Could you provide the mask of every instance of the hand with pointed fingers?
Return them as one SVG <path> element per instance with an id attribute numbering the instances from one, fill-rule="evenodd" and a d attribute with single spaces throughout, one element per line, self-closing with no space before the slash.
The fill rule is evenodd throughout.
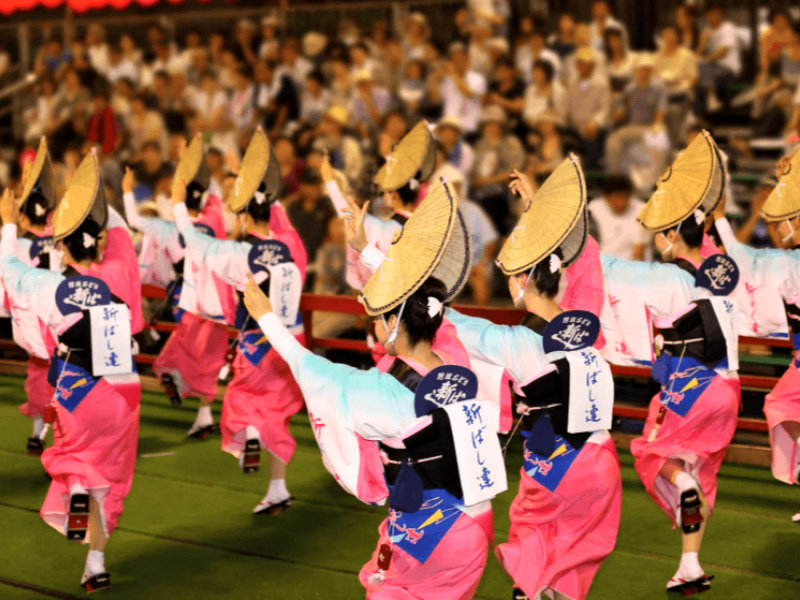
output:
<path id="1" fill-rule="evenodd" d="M 10 188 L 6 188 L 4 191 L 0 200 L 0 217 L 3 225 L 16 224 L 17 220 L 17 207 L 14 193 Z"/>
<path id="2" fill-rule="evenodd" d="M 362 207 L 358 206 L 351 197 L 346 198 L 349 212 L 344 218 L 345 230 L 345 235 L 348 245 L 359 253 L 367 246 L 368 242 L 364 225 L 364 220 L 369 207 L 369 201 L 366 201 Z"/>
<path id="3" fill-rule="evenodd" d="M 266 314 L 273 312 L 273 308 L 270 300 L 254 279 L 248 272 L 248 280 L 244 291 L 243 298 L 246 309 L 252 318 L 257 321 Z"/>
<path id="4" fill-rule="evenodd" d="M 535 193 L 535 188 L 530 178 L 525 174 L 516 169 L 514 169 L 511 174 L 511 180 L 509 184 L 509 189 L 514 193 L 518 195 L 524 200 L 530 200 Z"/>

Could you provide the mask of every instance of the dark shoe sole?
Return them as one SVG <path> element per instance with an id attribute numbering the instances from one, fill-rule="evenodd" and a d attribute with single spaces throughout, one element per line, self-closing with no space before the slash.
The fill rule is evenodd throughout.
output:
<path id="1" fill-rule="evenodd" d="M 68 540 L 78 542 L 84 541 L 86 536 L 89 524 L 89 494 L 75 494 L 70 497 L 69 513 L 67 517 L 67 531 L 66 535 Z"/>

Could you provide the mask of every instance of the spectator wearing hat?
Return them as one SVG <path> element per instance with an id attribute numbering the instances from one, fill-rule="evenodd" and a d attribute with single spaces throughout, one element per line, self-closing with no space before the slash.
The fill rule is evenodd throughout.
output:
<path id="1" fill-rule="evenodd" d="M 531 82 L 527 87 L 525 91 L 523 113 L 523 118 L 529 129 L 534 129 L 539 116 L 547 110 L 553 110 L 563 115 L 565 104 L 565 91 L 563 86 L 559 81 L 554 79 L 554 70 L 550 62 L 542 60 L 536 60 L 533 65 Z"/>
<path id="2" fill-rule="evenodd" d="M 392 107 L 392 98 L 387 90 L 374 84 L 372 73 L 365 68 L 358 71 L 355 75 L 355 88 L 352 103 L 352 117 L 356 130 L 363 139 L 374 139 L 383 117 Z"/>
<path id="3" fill-rule="evenodd" d="M 461 172 L 465 176 L 471 173 L 472 167 L 474 163 L 474 151 L 470 144 L 463 139 L 463 132 L 460 121 L 456 116 L 446 116 L 437 123 L 436 135 L 442 146 L 447 162 L 451 164 Z"/>
<path id="4" fill-rule="evenodd" d="M 363 170 L 363 157 L 360 145 L 356 139 L 345 133 L 349 120 L 349 114 L 346 107 L 339 105 L 334 105 L 325 114 L 317 130 L 318 138 L 315 143 L 319 143 L 329 154 L 331 164 L 333 168 L 344 172 L 350 184 L 355 187 L 360 180 Z"/>
<path id="5" fill-rule="evenodd" d="M 237 22 L 234 35 L 233 46 L 233 52 L 238 62 L 253 66 L 258 59 L 259 43 L 256 37 L 256 23 L 249 19 L 243 18 Z"/>
<path id="6" fill-rule="evenodd" d="M 415 58 L 423 58 L 424 48 L 430 37 L 430 26 L 425 15 L 419 12 L 414 12 L 407 17 L 403 25 L 402 46 L 403 55 L 408 59 Z"/>
<path id="7" fill-rule="evenodd" d="M 486 20 L 479 19 L 474 22 L 470 30 L 470 38 L 467 47 L 469 69 L 480 73 L 486 78 L 490 77 L 493 69 L 493 65 L 489 50 L 489 44 L 492 34 L 492 28 Z"/>
<path id="8" fill-rule="evenodd" d="M 544 32 L 538 29 L 534 29 L 528 36 L 527 43 L 517 48 L 515 55 L 515 65 L 517 69 L 523 76 L 525 83 L 531 83 L 533 65 L 538 60 L 548 61 L 552 66 L 555 78 L 560 78 L 561 72 L 561 61 L 558 55 L 546 46 L 546 37 Z"/>
<path id="9" fill-rule="evenodd" d="M 471 173 L 470 195 L 480 204 L 489 215 L 498 231 L 504 234 L 508 231 L 509 202 L 507 185 L 509 173 L 515 169 L 522 169 L 525 161 L 525 152 L 519 139 L 507 132 L 507 118 L 504 110 L 495 104 L 485 108 L 481 117 L 481 134 L 475 146 L 475 158 Z"/>
<path id="10" fill-rule="evenodd" d="M 604 195 L 589 202 L 588 209 L 594 226 L 595 236 L 603 254 L 627 260 L 644 260 L 646 251 L 652 236 L 638 221 L 638 216 L 644 206 L 644 202 L 633 196 L 633 186 L 628 176 L 611 174 L 603 181 L 602 190 Z"/>
<path id="11" fill-rule="evenodd" d="M 465 46 L 459 42 L 451 44 L 449 51 L 450 60 L 445 63 L 441 69 L 434 72 L 431 88 L 431 98 L 436 103 L 442 103 L 443 109 L 443 114 L 458 117 L 465 133 L 470 134 L 476 131 L 480 120 L 482 98 L 486 91 L 486 80 L 479 72 L 468 70 L 468 58 Z"/>
<path id="12" fill-rule="evenodd" d="M 698 77 L 697 58 L 692 51 L 680 43 L 681 35 L 680 29 L 676 25 L 668 24 L 661 28 L 660 49 L 655 55 L 654 74 L 666 86 L 669 95 L 665 118 L 668 134 L 673 147 L 678 146 L 684 135 L 685 123 L 689 108 L 690 102 Z"/>
<path id="13" fill-rule="evenodd" d="M 607 78 L 596 72 L 598 59 L 597 54 L 593 48 L 586 46 L 578 49 L 574 55 L 575 61 L 576 78 L 569 84 L 566 96 L 566 117 L 567 125 L 580 140 L 583 147 L 584 163 L 586 167 L 597 167 L 603 154 L 603 147 L 610 116 L 611 94 Z"/>
<path id="14" fill-rule="evenodd" d="M 703 115 L 708 111 L 718 110 L 721 106 L 721 97 L 725 97 L 741 72 L 741 62 L 736 26 L 731 22 L 726 20 L 721 2 L 712 0 L 706 3 L 705 13 L 707 26 L 701 33 L 698 50 L 701 60 L 699 64 L 699 81 L 695 111 L 699 115 Z"/>
<path id="15" fill-rule="evenodd" d="M 653 77 L 654 61 L 653 55 L 649 53 L 640 53 L 637 57 L 635 65 L 635 80 L 628 86 L 623 96 L 623 107 L 616 108 L 614 116 L 616 121 L 624 124 L 609 135 L 606 146 L 606 168 L 613 173 L 623 173 L 623 153 L 633 145 L 646 141 L 647 134 L 655 134 L 663 131 L 664 116 L 667 105 L 668 94 L 664 85 Z M 648 142 L 648 148 L 651 152 L 651 158 L 657 163 L 651 167 L 660 174 L 666 164 L 668 148 Z"/>

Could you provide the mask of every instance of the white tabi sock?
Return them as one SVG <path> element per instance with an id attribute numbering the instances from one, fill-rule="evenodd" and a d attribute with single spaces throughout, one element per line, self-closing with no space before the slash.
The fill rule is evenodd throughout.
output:
<path id="1" fill-rule="evenodd" d="M 682 471 L 675 477 L 674 485 L 678 488 L 680 493 L 693 489 L 697 489 L 698 485 L 695 479 L 690 475 L 684 471 Z"/>
<path id="2" fill-rule="evenodd" d="M 258 429 L 251 425 L 246 426 L 246 440 L 254 439 L 258 439 L 260 444 L 260 433 Z"/>
<path id="3" fill-rule="evenodd" d="M 282 479 L 271 479 L 265 499 L 269 502 L 280 502 L 290 497 L 290 496 L 285 479 L 281 478 Z"/>
<path id="4" fill-rule="evenodd" d="M 199 406 L 197 414 L 194 424 L 197 426 L 202 427 L 213 425 L 213 419 L 210 406 Z"/>
<path id="5" fill-rule="evenodd" d="M 699 562 L 697 552 L 687 552 L 682 554 L 678 570 L 675 575 L 676 578 L 681 578 L 689 581 L 698 579 L 703 576 L 704 572 Z"/>
<path id="6" fill-rule="evenodd" d="M 33 422 L 33 428 L 32 437 L 36 438 L 40 436 L 42 430 L 44 425 L 42 416 L 36 416 L 32 418 Z"/>
<path id="7" fill-rule="evenodd" d="M 96 550 L 90 550 L 87 556 L 85 568 L 85 573 L 90 576 L 101 574 L 106 572 L 104 561 L 104 552 Z"/>

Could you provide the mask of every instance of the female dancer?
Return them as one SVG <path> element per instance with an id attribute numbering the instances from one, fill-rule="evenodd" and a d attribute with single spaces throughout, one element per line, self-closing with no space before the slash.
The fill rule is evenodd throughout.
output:
<path id="1" fill-rule="evenodd" d="M 436 184 L 418 211 L 405 224 L 402 237 L 391 247 L 379 270 L 369 280 L 362 297 L 367 313 L 376 318 L 376 336 L 396 359 L 389 372 L 363 371 L 330 362 L 306 350 L 288 334 L 268 299 L 253 281 L 245 291 L 245 304 L 275 348 L 287 361 L 305 394 L 310 417 L 326 465 L 344 488 L 366 501 L 377 502 L 389 497 L 390 515 L 379 527 L 380 541 L 372 559 L 361 569 L 360 578 L 369 599 L 472 599 L 485 565 L 491 533 L 491 509 L 488 500 L 505 488 L 499 443 L 491 430 L 482 426 L 471 441 L 485 450 L 484 463 L 501 465 L 498 470 L 482 472 L 483 478 L 467 477 L 459 457 L 459 415 L 467 414 L 477 426 L 482 410 L 479 402 L 454 402 L 460 395 L 465 401 L 475 394 L 460 390 L 455 373 L 464 381 L 475 378 L 468 370 L 448 364 L 467 361 L 466 354 L 454 346 L 452 355 L 432 348 L 432 341 L 442 321 L 442 303 L 449 286 L 431 276 L 442 263 L 456 217 L 456 200 L 446 185 Z M 475 478 L 488 488 L 477 500 L 467 501 L 467 490 L 473 490 Z"/>
<path id="2" fill-rule="evenodd" d="M 638 287 L 645 296 L 673 297 L 676 305 L 672 314 L 653 314 L 653 324 L 657 330 L 656 350 L 660 355 L 653 367 L 653 378 L 661 384 L 661 391 L 652 399 L 642 436 L 632 442 L 631 451 L 635 459 L 635 468 L 647 491 L 674 524 L 682 528 L 682 557 L 677 571 L 667 584 L 667 590 L 688 593 L 710 590 L 710 577 L 705 575 L 698 558 L 707 520 L 713 510 L 717 493 L 716 478 L 726 450 L 735 432 L 739 405 L 738 342 L 733 323 L 735 303 L 724 297 L 732 291 L 738 279 L 738 271 L 734 262 L 722 256 L 713 256 L 704 262 L 701 253 L 706 216 L 716 208 L 724 190 L 714 184 L 718 171 L 718 157 L 710 137 L 697 138 L 698 146 L 687 148 L 659 182 L 658 189 L 645 206 L 639 218 L 643 225 L 655 233 L 656 246 L 664 260 L 674 262 L 695 285 L 684 298 L 675 295 L 682 287 L 664 279 L 648 289 L 640 289 L 651 284 L 645 279 L 634 281 L 636 264 L 627 269 L 627 289 Z M 629 300 L 623 289 L 619 294 L 623 318 L 639 297 L 635 291 Z M 625 276 L 625 265 L 617 264 L 615 278 Z M 607 288 L 617 292 L 616 282 L 606 279 Z M 703 185 L 691 184 L 685 179 L 688 174 Z"/>
<path id="3" fill-rule="evenodd" d="M 779 183 L 765 202 L 762 214 L 767 222 L 777 224 L 778 232 L 787 249 L 755 249 L 738 242 L 723 212 L 719 210 L 716 226 L 726 250 L 742 271 L 742 276 L 758 294 L 763 335 L 784 332 L 784 315 L 788 322 L 794 349 L 800 351 L 800 253 L 797 248 L 800 243 L 800 196 L 796 192 L 800 174 L 800 152 L 796 152 L 790 159 L 782 160 L 778 166 Z M 796 352 L 795 357 L 773 390 L 765 397 L 764 412 L 769 428 L 772 453 L 772 472 L 775 478 L 788 484 L 800 483 L 800 385 L 800 352 Z M 791 519 L 800 523 L 800 510 Z"/>
<path id="4" fill-rule="evenodd" d="M 56 205 L 55 190 L 53 184 L 52 168 L 45 138 L 42 139 L 34 161 L 26 163 L 23 173 L 23 191 L 17 207 L 19 213 L 18 222 L 19 237 L 17 241 L 16 254 L 25 264 L 43 269 L 59 272 L 62 268 L 60 256 L 55 250 L 48 219 Z M 19 408 L 20 412 L 33 420 L 33 432 L 27 443 L 27 454 L 40 455 L 44 449 L 42 409 L 53 398 L 54 390 L 47 380 L 51 354 L 55 347 L 54 337 L 38 315 L 19 310 L 13 302 L 9 302 L 7 316 L 11 316 L 12 331 L 15 342 L 29 353 L 25 388 L 27 399 Z"/>
<path id="5" fill-rule="evenodd" d="M 203 439 L 216 430 L 211 412 L 211 404 L 216 397 L 218 376 L 225 363 L 225 357 L 229 341 L 226 323 L 233 324 L 235 316 L 234 291 L 201 265 L 194 263 L 185 264 L 185 248 L 175 224 L 159 218 L 138 216 L 133 195 L 135 180 L 132 170 L 126 169 L 122 184 L 126 215 L 131 226 L 144 232 L 150 243 L 140 257 L 140 267 L 147 255 L 152 261 L 156 253 L 165 251 L 173 264 L 176 274 L 171 296 L 173 315 L 179 326 L 170 335 L 153 366 L 154 371 L 160 379 L 171 401 L 178 405 L 187 396 L 197 396 L 200 402 L 196 418 L 188 432 L 187 436 Z M 183 154 L 177 168 L 177 173 L 189 183 L 186 192 L 186 205 L 192 222 L 196 227 L 214 237 L 224 239 L 226 235 L 224 218 L 221 200 L 215 195 L 207 195 L 210 178 L 205 162 L 202 134 L 198 134 Z"/>
<path id="6" fill-rule="evenodd" d="M 28 267 L 14 255 L 16 229 L 13 198 L 6 192 L 0 205 L 3 228 L 0 249 L 3 276 L 10 299 L 19 309 L 39 316 L 58 336 L 58 346 L 52 362 L 50 381 L 56 390 L 55 398 L 46 408 L 46 420 L 53 423 L 55 443 L 42 454 L 42 462 L 52 480 L 40 514 L 46 522 L 71 540 L 88 543 L 90 547 L 81 583 L 90 592 L 109 587 L 110 579 L 104 563 L 104 550 L 123 510 L 123 504 L 132 484 L 136 455 L 140 390 L 132 363 L 130 310 L 120 299 L 110 283 L 93 276 L 105 227 L 110 216 L 106 207 L 96 156 L 93 151 L 83 161 L 73 176 L 64 198 L 54 213 L 53 232 L 63 254 L 64 274 Z M 104 252 L 114 261 L 113 237 Z"/>
<path id="7" fill-rule="evenodd" d="M 514 235 L 508 238 L 497 260 L 501 268 L 509 277 L 508 288 L 515 305 L 528 312 L 521 326 L 504 327 L 448 309 L 447 314 L 470 355 L 504 368 L 514 383 L 526 439 L 519 491 L 511 506 L 509 540 L 495 549 L 500 562 L 515 582 L 514 599 L 537 598 L 545 591 L 557 598 L 585 599 L 600 563 L 614 548 L 619 524 L 622 492 L 620 470 L 614 445 L 609 434 L 613 404 L 613 383 L 608 365 L 593 347 L 600 327 L 597 317 L 585 311 L 564 312 L 556 300 L 563 272 L 561 244 L 570 238 L 573 216 L 585 210 L 585 187 L 578 163 L 569 160 L 557 168 L 521 216 Z M 586 228 L 569 241 L 579 245 Z M 552 212 L 555 207 L 562 216 L 561 220 Z"/>
<path id="8" fill-rule="evenodd" d="M 185 202 L 187 186 L 178 173 L 173 185 L 172 196 L 176 225 L 186 244 L 186 264 L 199 265 L 227 284 L 243 291 L 248 275 L 256 276 L 272 296 L 283 320 L 300 341 L 303 334 L 299 305 L 307 258 L 301 239 L 290 223 L 276 195 L 280 187 L 280 171 L 267 137 L 260 128 L 255 133 L 245 154 L 234 190 L 228 200 L 230 209 L 238 215 L 246 237 L 242 242 L 215 239 L 193 226 Z M 290 507 L 292 498 L 286 486 L 286 470 L 297 445 L 289 430 L 289 420 L 302 408 L 303 398 L 287 365 L 250 318 L 243 315 L 236 321 L 241 330 L 233 365 L 234 376 L 225 394 L 221 419 L 222 448 L 239 459 L 240 466 L 245 473 L 254 473 L 260 466 L 261 447 L 269 451 L 270 484 L 266 494 L 253 510 L 255 514 L 276 514 Z"/>

